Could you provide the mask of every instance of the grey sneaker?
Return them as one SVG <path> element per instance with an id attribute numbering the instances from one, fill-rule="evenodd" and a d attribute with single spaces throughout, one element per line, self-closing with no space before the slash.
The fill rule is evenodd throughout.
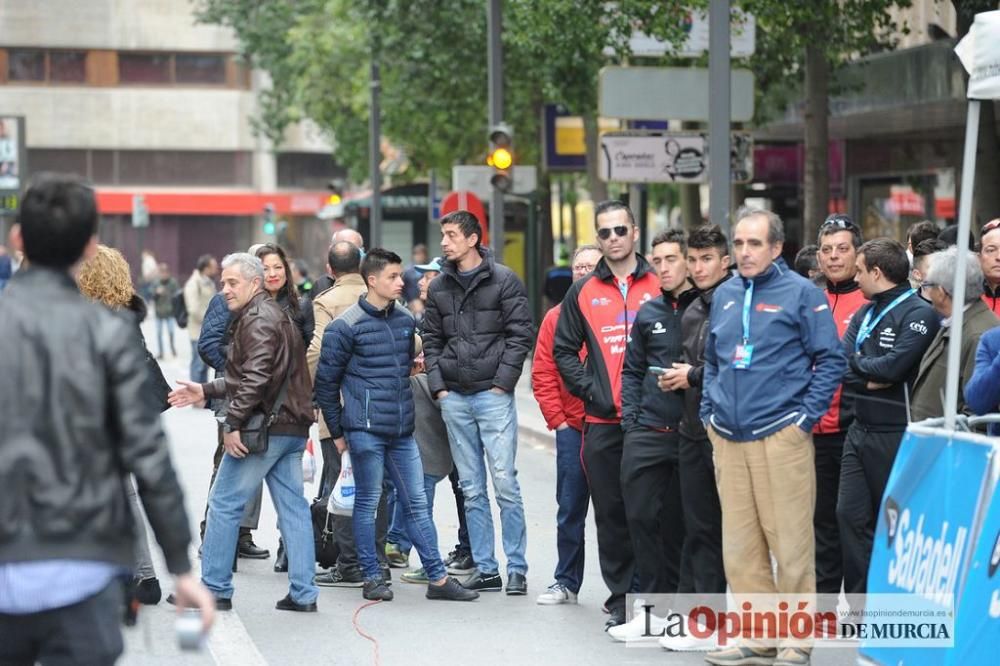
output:
<path id="1" fill-rule="evenodd" d="M 475 591 L 466 589 L 452 577 L 448 577 L 443 585 L 427 584 L 426 598 L 431 600 L 472 601 L 479 598 L 479 593 Z"/>
<path id="2" fill-rule="evenodd" d="M 363 586 L 363 597 L 368 600 L 379 601 L 392 601 L 394 594 L 386 585 L 382 579 L 373 579 L 364 581 Z"/>
<path id="3" fill-rule="evenodd" d="M 415 570 L 405 572 L 400 575 L 400 580 L 405 583 L 420 584 L 426 584 L 429 582 L 426 574 L 424 568 L 420 568 Z"/>
<path id="4" fill-rule="evenodd" d="M 315 576 L 315 585 L 326 587 L 341 587 L 354 588 L 363 587 L 364 581 L 361 572 L 356 570 L 346 572 L 335 565 L 327 572 Z"/>
<path id="5" fill-rule="evenodd" d="M 774 664 L 777 652 L 776 648 L 760 648 L 756 649 L 738 646 L 732 646 L 705 654 L 705 662 L 718 666 L 745 666 L 749 665 L 770 666 Z"/>
<path id="6" fill-rule="evenodd" d="M 562 584 L 557 582 L 552 585 L 544 592 L 536 597 L 536 603 L 541 605 L 577 604 L 577 594 L 570 591 L 567 587 Z"/>

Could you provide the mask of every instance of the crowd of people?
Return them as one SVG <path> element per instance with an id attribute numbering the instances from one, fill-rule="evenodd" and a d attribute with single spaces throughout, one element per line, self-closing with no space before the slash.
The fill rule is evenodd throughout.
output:
<path id="1" fill-rule="evenodd" d="M 952 301 L 959 251 L 931 224 L 912 227 L 907 246 L 887 238 L 868 239 L 848 215 L 832 214 L 820 226 L 814 252 L 784 263 L 784 223 L 771 211 L 744 208 L 733 219 L 731 239 L 717 226 L 660 232 L 643 255 L 632 210 L 617 200 L 595 208 L 596 244 L 578 247 L 571 258 L 572 284 L 535 330 L 522 281 L 482 246 L 479 220 L 462 210 L 440 219 L 442 257 L 416 246 L 411 267 L 392 251 L 371 247 L 351 228 L 333 234 L 325 276 L 311 282 L 278 244 L 258 244 L 221 259 L 203 255 L 182 289 L 163 264 L 149 265 L 143 287 L 157 317 L 158 358 L 165 356 L 164 331 L 176 357 L 171 321 L 181 292 L 193 351 L 188 378 L 171 390 L 137 327 L 147 312 L 118 250 L 97 245 L 94 191 L 76 179 L 46 174 L 29 187 L 13 235 L 25 257 L 0 299 L 0 365 L 23 391 L 0 403 L 0 502 L 9 518 L 0 529 L 0 633 L 18 638 L 0 645 L 0 660 L 30 661 L 73 642 L 63 627 L 68 619 L 107 638 L 85 646 L 100 661 L 121 653 L 120 635 L 108 630 L 123 593 L 151 605 L 162 597 L 139 509 L 140 501 L 176 582 L 169 603 L 201 608 L 206 630 L 215 612 L 231 610 L 238 558 L 270 558 L 253 540 L 266 481 L 282 534 L 273 569 L 289 574 L 289 593 L 275 604 L 282 611 L 317 612 L 320 587 L 360 588 L 364 600 L 392 601 L 392 568 L 407 568 L 414 549 L 421 565 L 401 574 L 400 581 L 425 586 L 428 600 L 473 601 L 486 592 L 527 595 L 527 530 L 516 464 L 518 432 L 515 390 L 530 353 L 533 396 L 555 438 L 557 563 L 550 585 L 535 597 L 539 605 L 575 604 L 584 578 L 586 515 L 593 502 L 608 635 L 617 641 L 649 640 L 667 623 L 658 610 L 627 621 L 627 594 L 863 594 L 881 497 L 907 423 L 943 415 L 950 319 L 962 307 L 960 411 L 991 412 L 1000 404 L 1000 219 L 982 226 L 976 251 L 966 258 L 964 303 Z M 217 422 L 212 481 L 201 532 L 201 581 L 190 576 L 187 520 L 158 412 L 193 405 L 213 409 Z M 711 639 L 663 636 L 659 643 L 672 650 L 706 650 L 709 664 L 809 664 L 809 645 L 740 643 L 719 649 Z M 455 548 L 443 558 L 433 517 L 436 486 L 448 476 L 460 524 Z M 318 424 L 323 462 L 318 498 L 310 505 L 303 486 L 302 456 L 312 424 Z M 352 516 L 327 514 L 326 504 L 349 454 L 356 490 Z M 28 465 L 72 481 L 73 497 L 52 495 L 51 478 L 27 484 L 17 471 Z M 498 506 L 504 569 L 497 557 L 488 481 Z M 318 573 L 317 523 L 334 553 Z M 53 300 L 60 301 L 58 326 L 51 322 Z"/>

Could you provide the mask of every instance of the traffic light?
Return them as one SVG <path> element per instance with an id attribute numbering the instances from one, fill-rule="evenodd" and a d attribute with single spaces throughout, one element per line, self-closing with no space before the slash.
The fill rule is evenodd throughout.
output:
<path id="1" fill-rule="evenodd" d="M 263 214 L 263 230 L 264 234 L 271 235 L 275 234 L 276 230 L 275 218 L 276 219 L 274 204 L 269 203 L 264 205 Z"/>
<path id="2" fill-rule="evenodd" d="M 487 164 L 494 169 L 490 181 L 493 186 L 503 192 L 509 191 L 513 181 L 512 170 L 514 159 L 512 148 L 513 131 L 508 125 L 498 124 L 491 128 L 489 138 L 491 145 L 491 150 L 487 157 Z"/>

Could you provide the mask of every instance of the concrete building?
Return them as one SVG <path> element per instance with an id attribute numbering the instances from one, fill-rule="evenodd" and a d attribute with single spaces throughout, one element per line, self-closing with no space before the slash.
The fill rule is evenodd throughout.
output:
<path id="1" fill-rule="evenodd" d="M 124 251 L 135 268 L 140 248 L 152 250 L 182 280 L 187 278 L 198 256 L 208 252 L 218 257 L 256 241 L 279 240 L 295 256 L 306 256 L 317 269 L 329 240 L 329 224 L 313 217 L 325 202 L 327 180 L 344 174 L 333 162 L 330 146 L 314 127 L 293 127 L 275 155 L 265 140 L 253 133 L 251 119 L 256 109 L 256 93 L 267 81 L 241 64 L 231 30 L 196 23 L 191 0 L 36 0 L 0 3 L 0 116 L 24 116 L 26 125 L 27 165 L 22 177 L 41 170 L 79 173 L 95 183 L 102 217 L 101 240 Z M 141 234 L 131 227 L 132 196 L 143 196 L 152 222 Z M 262 216 L 265 204 L 274 205 L 279 239 L 265 234 Z"/>

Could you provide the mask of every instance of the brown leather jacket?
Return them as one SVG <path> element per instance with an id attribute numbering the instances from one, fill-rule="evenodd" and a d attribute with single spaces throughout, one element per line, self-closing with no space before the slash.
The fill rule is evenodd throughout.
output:
<path id="1" fill-rule="evenodd" d="M 273 407 L 285 377 L 289 376 L 289 384 L 284 402 L 269 432 L 275 435 L 292 435 L 306 437 L 313 421 L 312 394 L 312 382 L 308 371 L 303 340 L 299 331 L 277 302 L 261 291 L 241 310 L 234 314 L 234 322 L 227 354 L 224 376 L 204 385 L 206 398 L 229 398 L 226 422 L 233 429 L 239 429 L 252 412 L 259 409 L 269 412 Z"/>

